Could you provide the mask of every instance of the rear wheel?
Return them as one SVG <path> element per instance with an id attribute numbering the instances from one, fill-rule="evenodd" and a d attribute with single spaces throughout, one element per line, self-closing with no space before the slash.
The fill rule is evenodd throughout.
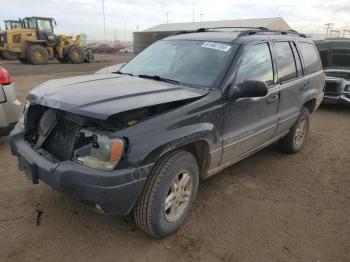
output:
<path id="1" fill-rule="evenodd" d="M 186 151 L 180 150 L 170 154 L 158 163 L 151 173 L 145 185 L 142 193 L 134 209 L 134 218 L 136 223 L 140 229 L 149 235 L 157 238 L 164 237 L 178 230 L 184 223 L 189 213 L 197 193 L 199 181 L 199 171 L 196 159 L 192 154 Z"/>
<path id="2" fill-rule="evenodd" d="M 84 51 L 80 46 L 74 45 L 72 46 L 71 46 L 68 52 L 68 56 L 70 61 L 74 64 L 79 64 L 83 63 L 85 58 L 84 55 Z"/>
<path id="3" fill-rule="evenodd" d="M 27 51 L 27 60 L 31 63 L 37 65 L 42 65 L 47 64 L 49 56 L 48 52 L 47 51 L 43 46 L 37 45 L 33 45 L 29 47 Z"/>
<path id="4" fill-rule="evenodd" d="M 290 130 L 287 136 L 286 136 L 279 141 L 279 145 L 281 150 L 286 153 L 292 154 L 297 152 L 300 151 L 304 144 L 308 135 L 309 131 L 310 114 L 307 108 L 304 107 L 301 111 L 300 115 L 296 122 Z"/>

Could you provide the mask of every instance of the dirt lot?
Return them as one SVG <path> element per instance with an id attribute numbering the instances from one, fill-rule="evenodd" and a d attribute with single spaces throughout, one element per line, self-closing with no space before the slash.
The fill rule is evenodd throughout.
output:
<path id="1" fill-rule="evenodd" d="M 130 218 L 117 218 L 98 215 L 42 183 L 36 186 L 31 185 L 22 173 L 18 171 L 16 159 L 9 154 L 9 137 L 0 138 L 0 261 L 7 261 L 316 261 L 350 261 L 350 108 L 334 106 L 323 106 L 312 116 L 311 133 L 303 151 L 295 155 L 285 155 L 270 147 L 225 170 L 218 175 L 201 182 L 198 198 L 193 211 L 186 225 L 177 233 L 163 240 L 154 240 L 138 231 Z M 5 66 L 10 70 L 17 85 L 17 93 L 22 102 L 32 87 L 47 79 L 86 74 L 108 65 L 128 60 L 130 56 L 99 56 L 100 63 L 77 65 L 64 65 L 53 63 L 46 66 L 21 65 L 16 62 L 4 62 Z M 43 211 L 40 227 L 36 225 L 37 209 Z"/>

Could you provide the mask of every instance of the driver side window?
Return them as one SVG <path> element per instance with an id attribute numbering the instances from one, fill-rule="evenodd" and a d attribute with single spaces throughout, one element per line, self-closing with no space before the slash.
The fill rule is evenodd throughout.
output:
<path id="1" fill-rule="evenodd" d="M 270 49 L 267 43 L 262 43 L 250 47 L 244 55 L 243 60 L 237 73 L 237 83 L 242 84 L 246 80 L 256 80 L 265 82 L 269 86 L 273 85 L 274 81 L 273 72 L 273 68 L 271 56 Z"/>

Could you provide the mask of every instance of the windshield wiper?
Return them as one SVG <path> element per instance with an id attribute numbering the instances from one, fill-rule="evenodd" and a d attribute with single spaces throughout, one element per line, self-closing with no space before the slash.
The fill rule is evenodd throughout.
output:
<path id="1" fill-rule="evenodd" d="M 116 71 L 118 72 L 114 72 L 112 73 L 125 75 L 133 76 L 133 74 L 129 73 L 124 73 L 120 71 Z"/>
<path id="2" fill-rule="evenodd" d="M 140 74 L 142 75 L 137 75 L 141 78 L 153 79 L 154 80 L 166 82 L 179 85 L 182 85 L 182 83 L 176 80 L 165 78 L 158 75 L 144 75 Z"/>

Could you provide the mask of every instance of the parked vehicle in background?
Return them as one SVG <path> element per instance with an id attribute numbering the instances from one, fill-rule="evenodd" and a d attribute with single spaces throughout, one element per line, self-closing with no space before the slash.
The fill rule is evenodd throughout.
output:
<path id="1" fill-rule="evenodd" d="M 302 149 L 309 131 L 310 114 L 316 110 L 322 100 L 325 81 L 319 55 L 312 41 L 304 36 L 293 31 L 271 31 L 259 28 L 243 29 L 234 27 L 231 31 L 216 29 L 202 29 L 191 32 L 182 32 L 154 43 L 125 65 L 111 72 L 111 68 L 97 74 L 49 81 L 32 90 L 29 94 L 24 112 L 11 137 L 11 150 L 18 158 L 20 167 L 34 184 L 43 181 L 55 189 L 78 198 L 100 212 L 117 215 L 126 215 L 132 212 L 137 225 L 142 230 L 153 237 L 164 237 L 178 230 L 184 223 L 196 198 L 200 178 L 206 178 L 271 144 L 278 141 L 282 152 L 295 153 Z"/>
<path id="2" fill-rule="evenodd" d="M 343 104 L 350 105 L 350 39 L 344 39 L 339 38 L 335 39 L 328 39 L 315 42 L 318 49 L 326 76 L 326 80 L 325 93 L 323 102 L 326 103 L 339 104 Z"/>
<path id="3" fill-rule="evenodd" d="M 121 53 L 134 53 L 134 48 L 131 46 L 127 47 L 126 47 L 120 50 Z"/>
<path id="4" fill-rule="evenodd" d="M 17 100 L 15 92 L 14 84 L 12 83 L 11 78 L 7 70 L 0 65 L 0 136 L 4 136 L 8 135 L 18 121 L 21 110 L 21 103 Z"/>
<path id="5" fill-rule="evenodd" d="M 100 44 L 96 46 L 92 49 L 94 53 L 114 53 L 119 52 L 125 48 L 125 46 L 121 44 L 110 44 L 106 43 L 104 44 Z"/>
<path id="6" fill-rule="evenodd" d="M 0 49 L 5 43 L 6 31 L 9 30 L 13 29 L 17 29 L 21 28 L 21 24 L 19 20 L 4 20 L 5 26 L 5 31 L 1 31 L 0 29 Z M 0 50 L 0 59 L 9 60 L 17 60 L 17 57 L 6 50 Z M 2 43 L 4 44 L 1 44 Z"/>

